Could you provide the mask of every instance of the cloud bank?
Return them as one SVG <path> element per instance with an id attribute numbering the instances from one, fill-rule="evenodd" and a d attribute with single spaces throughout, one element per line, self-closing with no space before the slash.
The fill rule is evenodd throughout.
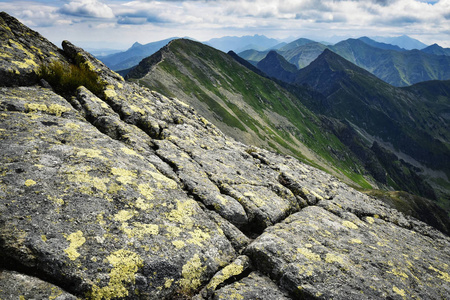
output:
<path id="1" fill-rule="evenodd" d="M 275 38 L 288 36 L 323 37 L 335 35 L 351 36 L 374 35 L 398 35 L 405 34 L 421 39 L 426 42 L 439 42 L 444 45 L 450 40 L 448 34 L 450 26 L 450 0 L 429 1 L 415 0 L 277 0 L 162 0 L 158 1 L 148 0 L 79 0 L 59 1 L 37 0 L 4 0 L 7 13 L 10 8 L 12 13 L 22 19 L 25 23 L 43 27 L 60 26 L 65 23 L 69 26 L 78 26 L 80 30 L 86 27 L 90 28 L 90 33 L 105 35 L 106 29 L 114 30 L 123 38 L 136 38 L 139 33 L 154 36 L 153 40 L 175 35 L 179 36 L 188 35 L 201 40 L 230 34 L 239 35 L 261 33 Z M 25 11 L 21 7 L 34 7 Z"/>

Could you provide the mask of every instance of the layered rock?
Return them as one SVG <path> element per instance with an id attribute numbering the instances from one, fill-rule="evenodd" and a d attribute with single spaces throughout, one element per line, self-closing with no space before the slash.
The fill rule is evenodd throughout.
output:
<path id="1" fill-rule="evenodd" d="M 331 176 L 291 158 L 241 144 L 227 137 L 183 102 L 125 82 L 86 52 L 65 41 L 59 60 L 65 63 L 85 64 L 98 74 L 104 92 L 97 96 L 82 86 L 70 97 L 63 98 L 50 89 L 39 86 L 24 73 L 12 82 L 3 81 L 0 90 L 0 298 L 31 298 L 30 292 L 51 299 L 85 298 L 90 299 L 172 299 L 193 297 L 197 299 L 282 299 L 309 298 L 313 299 L 386 298 L 399 299 L 413 297 L 436 299 L 444 298 L 450 293 L 449 262 L 450 239 L 427 225 L 387 207 L 382 202 L 359 193 Z M 9 16 L 1 13 L 2 27 L 25 33 L 28 29 Z M 10 60 L 1 58 L 2 74 L 7 74 Z M 26 42 L 32 45 L 39 40 L 30 35 Z M 25 61 L 18 50 L 15 61 Z M 11 37 L 18 45 L 24 41 Z M 29 285 L 33 288 L 14 288 Z"/>

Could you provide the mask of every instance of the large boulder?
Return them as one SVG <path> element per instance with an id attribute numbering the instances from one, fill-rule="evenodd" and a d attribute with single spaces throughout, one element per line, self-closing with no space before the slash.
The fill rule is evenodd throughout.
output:
<path id="1" fill-rule="evenodd" d="M 36 83 L 37 79 L 36 73 L 40 65 L 56 60 L 64 59 L 59 50 L 60 49 L 36 32 L 30 29 L 11 16 L 4 12 L 0 12 L 0 82 L 5 86 L 31 85 Z"/>

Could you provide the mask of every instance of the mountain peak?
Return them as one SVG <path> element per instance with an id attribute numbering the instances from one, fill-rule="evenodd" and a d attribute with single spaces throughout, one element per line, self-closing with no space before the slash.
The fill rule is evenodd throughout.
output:
<path id="1" fill-rule="evenodd" d="M 325 49 L 311 64 L 304 68 L 299 70 L 296 80 L 296 84 L 305 84 L 310 86 L 325 95 L 325 96 L 331 93 L 339 86 L 341 81 L 358 76 L 364 76 L 364 78 L 371 78 L 369 79 L 382 82 L 382 81 L 367 71 L 357 66 L 329 49 Z"/>
<path id="2" fill-rule="evenodd" d="M 295 76 L 297 69 L 295 65 L 291 64 L 282 56 L 278 53 L 272 49 L 266 56 L 266 57 L 257 64 L 258 69 L 259 69 L 269 76 L 276 78 L 285 82 L 292 82 L 295 80 Z"/>
<path id="3" fill-rule="evenodd" d="M 130 49 L 141 47 L 144 46 L 138 42 L 135 42 L 131 47 Z"/>

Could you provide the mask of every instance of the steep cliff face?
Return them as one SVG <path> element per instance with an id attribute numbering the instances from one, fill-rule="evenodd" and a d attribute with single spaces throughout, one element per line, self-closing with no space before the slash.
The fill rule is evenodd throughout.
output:
<path id="1" fill-rule="evenodd" d="M 227 137 L 183 102 L 125 82 L 86 52 L 65 41 L 57 61 L 87 66 L 97 74 L 102 93 L 97 96 L 84 87 L 79 87 L 73 95 L 62 97 L 49 88 L 40 87 L 33 69 L 16 75 L 14 86 L 6 81 L 11 67 L 27 60 L 19 46 L 6 58 L 1 55 L 0 122 L 0 298 L 94 299 L 256 299 L 341 299 L 410 298 L 443 299 L 450 294 L 450 238 L 427 225 L 387 207 L 382 202 L 353 190 L 333 177 L 291 158 L 244 145 Z M 13 43 L 25 47 L 19 36 L 28 29 L 3 12 L 0 16 L 3 32 L 12 32 L 8 39 L 1 39 L 1 54 Z M 51 57 L 42 49 L 43 55 L 35 63 L 39 65 Z M 37 42 L 33 32 L 26 41 L 30 46 Z"/>

